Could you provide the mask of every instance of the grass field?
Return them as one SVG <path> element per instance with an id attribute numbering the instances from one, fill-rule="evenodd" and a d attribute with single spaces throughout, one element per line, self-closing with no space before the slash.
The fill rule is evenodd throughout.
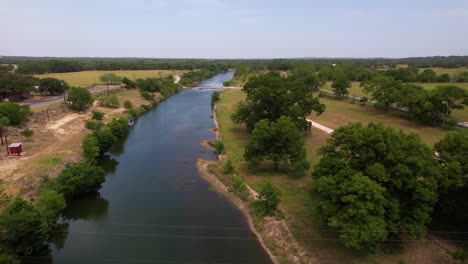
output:
<path id="1" fill-rule="evenodd" d="M 162 77 L 174 74 L 188 72 L 186 71 L 160 70 L 127 70 L 123 71 L 87 71 L 64 73 L 56 73 L 35 75 L 35 77 L 42 78 L 51 77 L 63 80 L 73 86 L 80 86 L 85 87 L 100 83 L 99 76 L 105 73 L 114 73 L 119 76 L 128 78 L 132 80 L 134 79 L 152 77 Z"/>
<path id="2" fill-rule="evenodd" d="M 321 263 L 398 263 L 401 259 L 411 263 L 436 263 L 441 261 L 440 250 L 429 241 L 408 242 L 404 244 L 405 249 L 393 254 L 378 253 L 374 255 L 348 250 L 336 241 L 326 241 L 320 239 L 337 237 L 331 232 L 321 232 L 316 229 L 326 229 L 320 216 L 317 212 L 314 199 L 309 194 L 310 176 L 299 178 L 294 177 L 285 172 L 277 171 L 268 168 L 255 172 L 248 169 L 243 158 L 244 148 L 249 138 L 249 134 L 245 128 L 232 122 L 230 116 L 236 104 L 246 97 L 241 90 L 231 89 L 224 91 L 216 108 L 216 113 L 227 156 L 233 161 L 237 172 L 250 186 L 258 191 L 259 182 L 270 178 L 282 191 L 282 200 L 279 207 L 285 215 L 285 219 L 293 235 L 308 252 Z M 306 135 L 306 143 L 308 158 L 314 166 L 320 158 L 316 153 L 317 149 L 324 145 L 329 135 L 319 130 L 313 129 L 311 133 Z"/>
<path id="3" fill-rule="evenodd" d="M 322 115 L 318 116 L 314 114 L 310 116 L 311 119 L 319 123 L 334 129 L 349 123 L 358 122 L 365 124 L 372 122 L 380 122 L 387 126 L 397 129 L 400 129 L 407 133 L 417 133 L 425 143 L 432 147 L 433 144 L 438 141 L 446 135 L 448 131 L 441 128 L 421 125 L 401 117 L 399 113 L 386 112 L 375 108 L 371 106 L 362 106 L 358 104 L 352 104 L 348 102 L 326 98 L 320 98 L 320 101 L 326 105 L 326 110 Z"/>
<path id="4" fill-rule="evenodd" d="M 451 69 L 443 68 L 430 68 L 428 69 L 432 69 L 438 75 L 446 73 L 450 75 L 452 77 L 453 74 L 463 71 L 468 71 L 468 68 L 460 67 L 462 68 L 455 68 Z M 427 68 L 420 68 L 420 71 L 427 69 Z"/>
<path id="5" fill-rule="evenodd" d="M 371 96 L 363 92 L 359 82 L 352 82 L 352 86 L 349 89 L 349 95 L 351 96 L 356 95 L 354 96 L 361 97 L 365 96 L 369 98 L 371 97 Z M 464 122 L 468 121 L 468 108 L 466 108 L 462 110 L 455 110 L 453 113 L 453 117 L 459 122 Z M 419 85 L 423 87 L 428 90 L 433 90 L 436 86 L 441 85 L 447 85 L 447 83 L 415 83 L 413 84 Z M 468 83 L 448 83 L 451 84 L 456 85 L 468 91 Z M 331 86 L 331 82 L 327 82 L 322 88 L 328 90 L 332 90 Z"/>

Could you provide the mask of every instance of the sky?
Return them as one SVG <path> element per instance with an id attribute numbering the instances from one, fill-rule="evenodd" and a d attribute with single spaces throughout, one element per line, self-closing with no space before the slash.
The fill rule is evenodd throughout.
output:
<path id="1" fill-rule="evenodd" d="M 142 57 L 165 58 L 291 58 L 314 57 L 399 57 L 468 55 L 468 0 L 286 0 L 91 0 L 0 0 L 0 55 L 23 56 L 88 57 Z"/>

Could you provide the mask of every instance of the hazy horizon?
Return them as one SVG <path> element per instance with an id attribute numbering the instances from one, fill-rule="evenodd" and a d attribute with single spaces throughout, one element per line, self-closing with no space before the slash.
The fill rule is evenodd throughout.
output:
<path id="1" fill-rule="evenodd" d="M 438 56 L 459 56 L 468 55 L 468 16 L 468 1 L 450 0 L 442 2 L 433 0 L 425 1 L 418 0 L 409 2 L 401 0 L 386 2 L 363 0 L 347 2 L 337 0 L 312 3 L 304 0 L 284 1 L 177 0 L 101 1 L 54 1 L 50 0 L 40 1 L 24 0 L 12 1 L 0 0 L 0 34 L 4 36 L 0 44 L 0 56 L 67 57 L 195 59 L 254 59 L 357 58 L 396 58 Z"/>

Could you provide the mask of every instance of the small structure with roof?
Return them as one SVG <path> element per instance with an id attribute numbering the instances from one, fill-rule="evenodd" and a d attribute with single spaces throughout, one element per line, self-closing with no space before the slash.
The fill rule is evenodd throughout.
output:
<path id="1" fill-rule="evenodd" d="M 134 125 L 135 121 L 134 117 L 130 116 L 128 118 L 128 126 L 130 127 Z"/>
<path id="2" fill-rule="evenodd" d="M 11 143 L 8 147 L 9 154 L 12 155 L 16 154 L 16 155 L 20 156 L 20 155 L 22 152 L 22 143 Z"/>

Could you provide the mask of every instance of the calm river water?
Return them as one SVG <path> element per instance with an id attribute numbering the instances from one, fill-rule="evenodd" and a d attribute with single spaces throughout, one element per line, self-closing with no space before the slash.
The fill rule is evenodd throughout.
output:
<path id="1" fill-rule="evenodd" d="M 204 151 L 199 142 L 204 139 L 213 139 L 214 135 L 209 130 L 213 125 L 210 107 L 210 98 L 212 91 L 185 90 L 161 103 L 157 108 L 142 116 L 131 130 L 125 142 L 120 146 L 104 161 L 109 172 L 105 182 L 97 194 L 90 195 L 75 201 L 68 206 L 61 219 L 62 227 L 50 245 L 51 257 L 28 259 L 24 263 L 270 263 L 269 258 L 250 230 L 242 214 L 222 196 L 210 190 L 210 185 L 199 177 L 196 166 L 197 158 L 214 159 L 215 155 Z M 200 83 L 204 87 L 221 87 L 223 82 L 233 77 L 231 71 Z"/>

